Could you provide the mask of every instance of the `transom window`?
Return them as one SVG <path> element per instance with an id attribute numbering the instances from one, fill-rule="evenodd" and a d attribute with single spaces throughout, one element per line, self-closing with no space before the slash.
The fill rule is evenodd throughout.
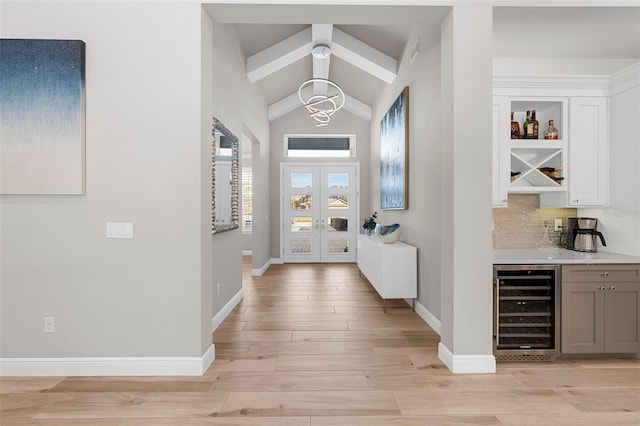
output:
<path id="1" fill-rule="evenodd" d="M 285 135 L 284 140 L 284 157 L 311 158 L 324 158 L 351 157 L 355 157 L 355 135 Z"/>

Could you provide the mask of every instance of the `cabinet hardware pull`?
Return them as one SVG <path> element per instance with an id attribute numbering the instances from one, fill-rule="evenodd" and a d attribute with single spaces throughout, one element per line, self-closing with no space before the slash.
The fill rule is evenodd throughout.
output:
<path id="1" fill-rule="evenodd" d="M 611 290 L 615 290 L 615 286 L 610 286 L 609 290 L 610 289 Z"/>
<path id="2" fill-rule="evenodd" d="M 607 272 L 603 272 L 602 274 L 603 276 L 607 276 L 610 274 Z"/>
<path id="3" fill-rule="evenodd" d="M 604 288 L 606 287 L 602 286 L 601 285 L 600 290 L 604 290 L 603 291 L 606 289 Z"/>

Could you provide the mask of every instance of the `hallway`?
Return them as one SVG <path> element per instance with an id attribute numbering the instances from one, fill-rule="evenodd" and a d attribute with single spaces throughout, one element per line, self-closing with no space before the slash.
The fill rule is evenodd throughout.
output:
<path id="1" fill-rule="evenodd" d="M 231 392 L 222 409 L 221 416 L 274 417 L 273 424 L 264 420 L 236 424 L 285 425 L 377 425 L 512 424 L 636 424 L 640 418 L 640 360 L 569 360 L 550 363 L 499 363 L 496 375 L 453 375 L 436 356 L 439 336 L 402 301 L 387 301 L 387 314 L 382 311 L 382 301 L 353 264 L 304 264 L 272 265 L 262 277 L 251 277 L 250 258 L 244 258 L 243 275 L 244 299 L 214 334 L 217 358 L 207 374 L 215 377 L 214 388 Z"/>
<path id="2" fill-rule="evenodd" d="M 388 302 L 388 313 L 383 313 L 381 299 L 359 275 L 355 264 L 301 264 L 272 266 L 262 277 L 251 277 L 250 258 L 243 258 L 244 298 L 214 334 L 216 359 L 203 377 L 66 377 L 0 378 L 0 423 L 4 425 L 174 425 L 335 426 L 364 425 L 368 426 L 495 425 L 557 424 L 562 425 L 636 425 L 640 419 L 640 359 L 604 360 L 560 360 L 553 362 L 499 363 L 497 375 L 454 375 L 437 359 L 438 336 L 402 301 Z"/>

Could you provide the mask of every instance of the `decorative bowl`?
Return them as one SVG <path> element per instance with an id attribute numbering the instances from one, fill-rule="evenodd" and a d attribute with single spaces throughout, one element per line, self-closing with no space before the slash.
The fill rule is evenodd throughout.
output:
<path id="1" fill-rule="evenodd" d="M 395 224 L 383 226 L 379 224 L 376 226 L 375 231 L 376 235 L 381 239 L 383 243 L 387 244 L 391 244 L 397 241 L 401 233 L 399 224 L 395 222 Z"/>

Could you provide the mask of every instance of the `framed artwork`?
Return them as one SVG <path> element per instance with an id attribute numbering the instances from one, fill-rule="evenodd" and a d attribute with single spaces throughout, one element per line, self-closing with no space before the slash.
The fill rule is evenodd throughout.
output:
<path id="1" fill-rule="evenodd" d="M 85 194 L 85 42 L 78 40 L 0 39 L 0 50 L 2 54 L 0 65 L 0 117 L 0 194 Z"/>
<path id="2" fill-rule="evenodd" d="M 405 87 L 383 118 L 380 124 L 380 191 L 381 209 L 408 209 L 408 160 L 409 138 L 409 87 Z"/>

